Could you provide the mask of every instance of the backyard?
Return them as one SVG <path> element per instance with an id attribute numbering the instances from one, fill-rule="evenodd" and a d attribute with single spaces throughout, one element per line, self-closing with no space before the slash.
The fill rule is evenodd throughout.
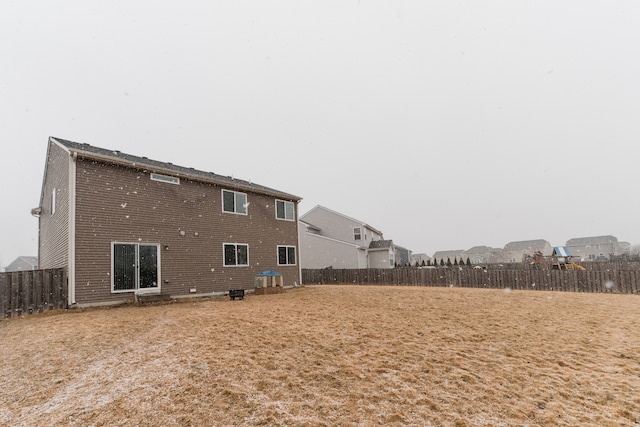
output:
<path id="1" fill-rule="evenodd" d="M 253 296 L 233 301 L 222 297 L 151 306 L 133 306 L 52 312 L 0 321 L 0 425 L 19 426 L 61 425 L 94 426 L 379 426 L 640 426 L 640 295 L 630 295 L 433 287 L 327 285 L 299 287 L 277 295 Z"/>

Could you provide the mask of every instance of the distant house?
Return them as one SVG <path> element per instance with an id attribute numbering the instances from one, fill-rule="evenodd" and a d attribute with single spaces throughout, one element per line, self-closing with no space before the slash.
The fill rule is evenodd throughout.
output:
<path id="1" fill-rule="evenodd" d="M 464 262 L 469 258 L 470 263 L 475 265 L 480 264 L 487 264 L 501 262 L 502 258 L 502 249 L 497 248 L 493 248 L 486 246 L 475 246 L 463 252 Z"/>
<path id="2" fill-rule="evenodd" d="M 613 256 L 621 255 L 630 252 L 631 248 L 630 244 L 626 242 L 618 242 L 617 238 L 611 235 L 576 238 L 571 239 L 566 242 L 566 246 L 574 257 L 579 260 L 585 261 L 608 260 Z"/>
<path id="3" fill-rule="evenodd" d="M 66 268 L 69 282 L 69 306 L 84 306 L 118 304 L 132 299 L 136 293 L 157 293 L 176 297 L 213 295 L 235 289 L 253 288 L 256 274 L 272 269 L 281 273 L 286 285 L 300 281 L 297 208 L 300 197 L 241 180 L 101 148 L 51 137 L 48 145 L 40 205 L 31 212 L 39 218 L 39 268 Z"/>
<path id="4" fill-rule="evenodd" d="M 382 232 L 362 221 L 350 217 L 322 206 L 318 205 L 300 217 L 299 233 L 300 249 L 300 262 L 303 268 L 313 269 L 318 268 L 391 268 L 395 266 L 395 247 L 391 240 L 384 240 Z"/>
<path id="5" fill-rule="evenodd" d="M 523 262 L 528 257 L 532 257 L 535 252 L 541 252 L 543 256 L 550 256 L 552 252 L 552 247 L 547 240 L 539 239 L 537 240 L 517 241 L 508 243 L 502 250 L 502 262 L 509 263 L 516 263 Z"/>
<path id="6" fill-rule="evenodd" d="M 15 260 L 7 266 L 5 267 L 5 271 L 8 272 L 24 271 L 29 270 L 34 270 L 38 269 L 38 258 L 33 256 L 20 256 Z"/>
<path id="7" fill-rule="evenodd" d="M 395 252 L 395 264 L 398 266 L 408 266 L 413 265 L 411 262 L 412 252 L 408 249 L 394 244 Z"/>
<path id="8" fill-rule="evenodd" d="M 460 263 L 462 261 L 466 261 L 466 259 L 463 259 L 464 254 L 464 250 L 448 250 L 444 251 L 439 251 L 435 252 L 433 256 L 433 260 L 439 265 L 443 263 L 446 264 L 448 259 L 452 264 L 456 262 Z"/>
<path id="9" fill-rule="evenodd" d="M 431 264 L 431 262 L 432 258 L 426 254 L 422 253 L 418 253 L 420 254 L 412 254 L 411 257 L 411 265 L 414 266 L 420 266 L 424 265 Z"/>

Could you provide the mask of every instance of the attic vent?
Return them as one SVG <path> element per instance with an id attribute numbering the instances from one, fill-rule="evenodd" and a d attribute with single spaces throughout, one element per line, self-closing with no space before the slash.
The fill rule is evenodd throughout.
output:
<path id="1" fill-rule="evenodd" d="M 180 183 L 180 179 L 176 177 L 172 177 L 170 176 L 153 173 L 151 173 L 150 178 L 152 180 L 157 181 L 174 184 L 179 185 Z"/>

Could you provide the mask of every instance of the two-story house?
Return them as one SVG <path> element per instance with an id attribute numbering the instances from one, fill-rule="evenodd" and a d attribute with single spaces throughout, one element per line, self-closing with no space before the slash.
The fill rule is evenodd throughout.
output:
<path id="1" fill-rule="evenodd" d="M 39 268 L 67 268 L 69 306 L 109 305 L 131 300 L 137 292 L 168 294 L 172 297 L 212 295 L 234 289 L 248 289 L 253 287 L 256 274 L 273 269 L 282 274 L 285 285 L 300 281 L 297 208 L 300 197 L 246 181 L 88 145 L 51 137 L 48 146 L 40 203 L 32 212 L 39 220 Z"/>
<path id="2" fill-rule="evenodd" d="M 502 260 L 506 263 L 516 263 L 523 262 L 528 257 L 532 257 L 536 252 L 540 252 L 544 256 L 551 256 L 553 249 L 549 242 L 543 239 L 536 239 L 538 240 L 516 241 L 507 243 L 503 249 L 502 254 Z"/>
<path id="3" fill-rule="evenodd" d="M 631 248 L 630 244 L 626 242 L 619 242 L 616 236 L 608 235 L 599 236 L 576 238 L 569 239 L 566 243 L 566 246 L 575 258 L 584 261 L 601 261 L 608 260 L 613 256 L 621 255 L 630 252 Z"/>
<path id="4" fill-rule="evenodd" d="M 300 260 L 302 267 L 311 269 L 320 268 L 393 268 L 395 264 L 395 248 L 391 240 L 384 240 L 382 232 L 364 222 L 355 219 L 322 206 L 318 205 L 300 217 L 299 233 L 300 249 Z"/>

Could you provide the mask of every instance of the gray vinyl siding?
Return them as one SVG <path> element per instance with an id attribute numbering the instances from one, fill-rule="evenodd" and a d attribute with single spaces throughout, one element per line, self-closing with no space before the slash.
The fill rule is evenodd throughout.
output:
<path id="1" fill-rule="evenodd" d="M 49 143 L 45 172 L 40 204 L 41 210 L 39 221 L 40 235 L 47 237 L 39 239 L 39 268 L 44 269 L 68 267 L 69 230 L 69 165 L 70 159 L 67 152 L 55 144 Z M 54 188 L 56 192 L 56 203 L 55 214 L 52 215 L 52 199 L 51 195 Z"/>
<path id="2" fill-rule="evenodd" d="M 82 305 L 133 298 L 131 293 L 111 293 L 111 246 L 113 242 L 156 244 L 160 245 L 161 292 L 175 296 L 189 295 L 191 289 L 196 289 L 196 294 L 203 294 L 253 288 L 255 275 L 262 271 L 272 269 L 282 273 L 284 284 L 300 283 L 298 265 L 278 266 L 277 245 L 297 246 L 297 205 L 295 201 L 296 221 L 283 221 L 275 219 L 275 197 L 246 192 L 249 204 L 247 216 L 222 212 L 221 186 L 194 181 L 181 177 L 179 185 L 150 180 L 150 172 L 79 158 L 77 164 L 76 208 L 76 302 Z M 223 243 L 240 243 L 249 245 L 249 267 L 223 267 Z M 295 250 L 299 262 L 299 250 Z"/>

